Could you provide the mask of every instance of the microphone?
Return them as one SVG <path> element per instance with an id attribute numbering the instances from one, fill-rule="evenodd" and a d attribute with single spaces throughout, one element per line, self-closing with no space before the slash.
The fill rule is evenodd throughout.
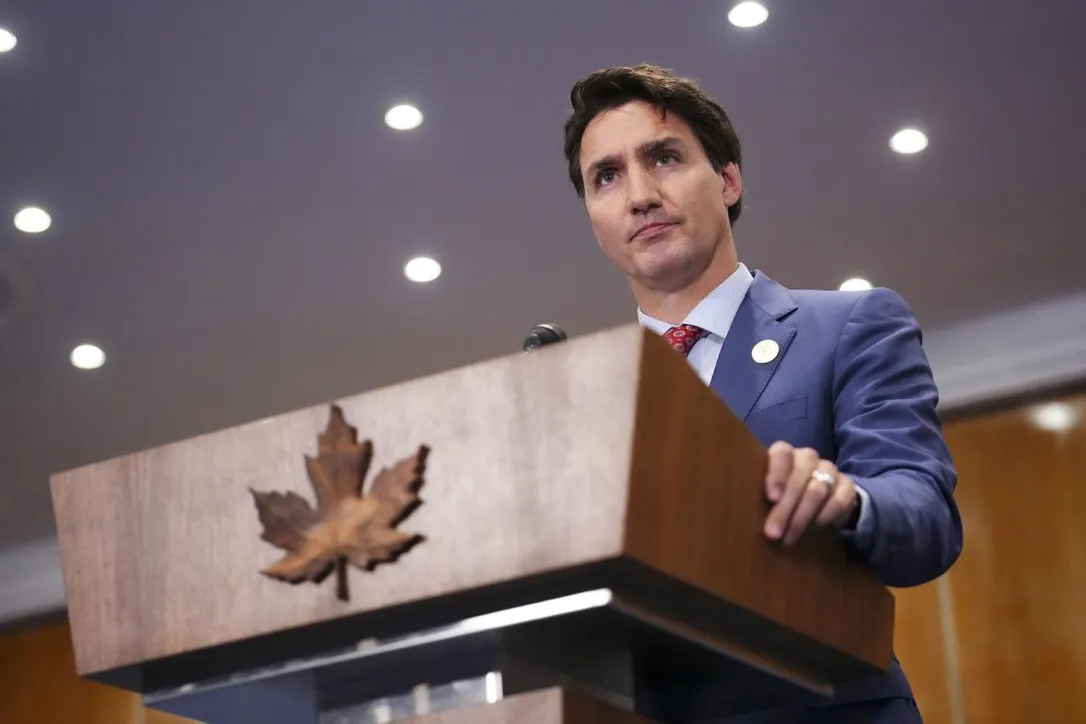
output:
<path id="1" fill-rule="evenodd" d="M 567 334 L 562 328 L 555 324 L 551 323 L 545 323 L 534 326 L 523 343 L 523 348 L 524 352 L 529 352 L 545 345 L 563 341 L 567 339 Z"/>

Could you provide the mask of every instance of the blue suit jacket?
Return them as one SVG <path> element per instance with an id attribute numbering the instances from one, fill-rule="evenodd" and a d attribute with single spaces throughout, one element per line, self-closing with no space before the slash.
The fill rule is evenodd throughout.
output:
<path id="1" fill-rule="evenodd" d="M 962 544 L 962 525 L 953 494 L 957 478 L 936 411 L 938 394 L 922 345 L 921 331 L 907 305 L 897 294 L 883 288 L 865 292 L 791 291 L 758 272 L 724 342 L 710 386 L 766 446 L 780 440 L 816 450 L 822 458 L 831 460 L 868 492 L 875 527 L 872 539 L 859 547 L 887 586 L 913 586 L 938 578 L 958 557 Z M 833 704 L 912 695 L 895 657 L 890 673 L 839 687 Z M 752 346 L 764 339 L 776 340 L 781 350 L 772 363 L 760 364 L 751 359 Z"/>

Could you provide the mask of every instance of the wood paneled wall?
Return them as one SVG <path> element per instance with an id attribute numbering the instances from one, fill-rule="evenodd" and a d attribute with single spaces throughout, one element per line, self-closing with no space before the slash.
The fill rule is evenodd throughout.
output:
<path id="1" fill-rule="evenodd" d="M 939 590 L 935 583 L 895 592 L 897 604 L 895 624 L 895 651 L 909 679 L 926 724 L 959 724 L 954 717 L 951 696 L 950 673 L 944 650 L 944 640 L 940 616 Z"/>
<path id="2" fill-rule="evenodd" d="M 942 580 L 919 588 L 895 591 L 899 607 L 895 647 L 918 696 L 927 724 L 1020 724 L 1027 721 L 1054 724 L 1086 722 L 1086 529 L 1081 522 L 1086 510 L 1086 396 L 1081 395 L 948 423 L 946 433 L 960 475 L 957 497 L 963 516 L 965 543 L 961 559 Z M 1067 430 L 1047 430 L 1035 420 L 1038 413 L 1052 424 L 1063 418 L 1074 422 Z"/>
<path id="3" fill-rule="evenodd" d="M 13 630 L 0 634 L 0 722 L 7 724 L 185 724 L 187 720 L 142 707 L 138 696 L 121 690 L 83 680 L 76 675 L 73 652 L 67 622 L 61 621 Z"/>

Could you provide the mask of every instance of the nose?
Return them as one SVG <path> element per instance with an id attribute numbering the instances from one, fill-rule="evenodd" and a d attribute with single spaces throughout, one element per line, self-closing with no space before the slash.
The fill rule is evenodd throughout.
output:
<path id="1" fill-rule="evenodd" d="M 661 199 L 657 182 L 654 176 L 642 169 L 635 169 L 628 172 L 627 187 L 628 201 L 630 212 L 634 214 L 644 214 L 661 206 Z"/>

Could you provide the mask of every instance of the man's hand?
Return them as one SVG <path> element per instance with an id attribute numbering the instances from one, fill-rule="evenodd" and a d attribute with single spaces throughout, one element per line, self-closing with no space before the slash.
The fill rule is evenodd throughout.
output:
<path id="1" fill-rule="evenodd" d="M 820 459 L 816 451 L 808 448 L 797 449 L 784 442 L 776 442 L 769 449 L 769 465 L 765 483 L 767 497 L 774 505 L 765 521 L 764 532 L 771 540 L 782 540 L 785 545 L 794 544 L 813 522 L 820 527 L 833 526 L 840 528 L 848 522 L 859 502 L 854 482 L 847 476 L 840 473 L 832 462 Z M 822 480 L 828 480 L 830 475 L 834 481 L 832 485 Z"/>

